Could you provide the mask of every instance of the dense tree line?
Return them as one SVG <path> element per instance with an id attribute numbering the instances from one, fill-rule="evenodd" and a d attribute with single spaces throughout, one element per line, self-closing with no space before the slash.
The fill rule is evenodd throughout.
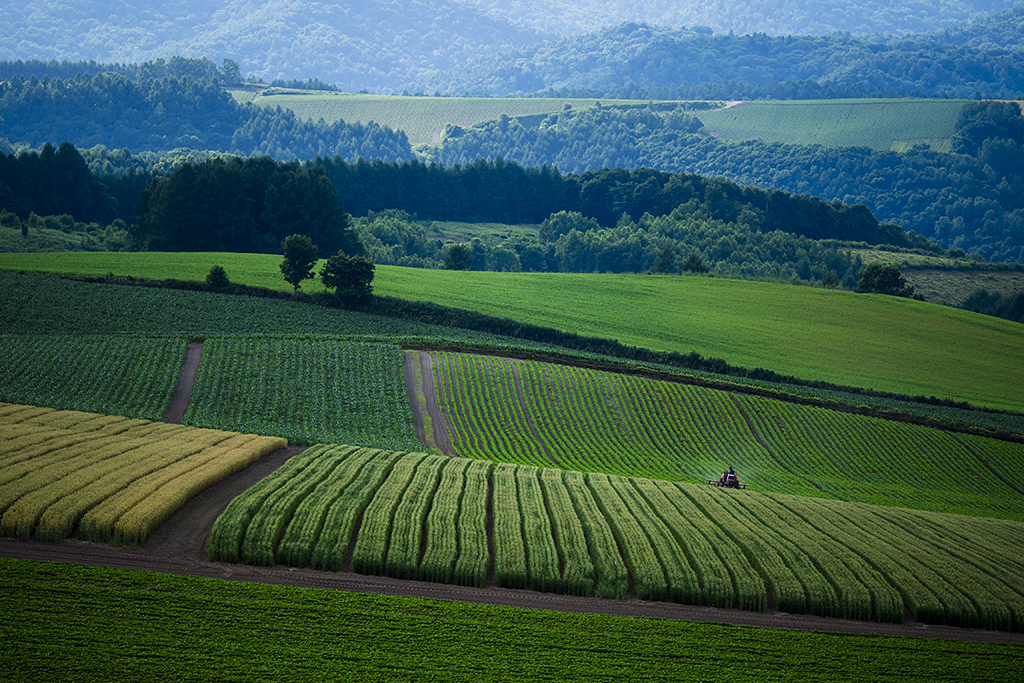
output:
<path id="1" fill-rule="evenodd" d="M 550 167 L 528 168 L 501 159 L 451 167 L 417 162 L 346 161 L 338 157 L 307 162 L 277 162 L 269 158 L 225 157 L 184 161 L 171 174 L 148 171 L 145 165 L 118 151 L 94 150 L 90 156 L 129 171 L 121 175 L 93 175 L 74 146 L 66 143 L 58 150 L 0 156 L 0 208 L 22 214 L 68 213 L 77 221 L 122 215 L 124 205 L 134 206 L 131 233 L 136 248 L 187 250 L 276 251 L 282 239 L 293 233 L 307 234 L 329 254 L 339 249 L 357 254 L 341 205 L 360 216 L 356 226 L 376 262 L 436 268 L 446 263 L 446 246 L 428 239 L 417 219 L 541 225 L 540 239 L 517 237 L 495 243 L 476 241 L 468 244 L 470 268 L 502 270 L 643 272 L 652 268 L 657 255 L 669 244 L 680 259 L 694 254 L 717 273 L 851 284 L 857 265 L 835 245 L 826 246 L 821 239 L 937 250 L 937 246 L 892 224 L 879 223 L 866 207 L 743 186 L 727 180 L 644 169 L 605 169 L 565 175 Z M 64 204 L 39 204 L 35 192 L 42 201 L 61 194 Z M 92 197 L 92 202 L 71 202 L 76 197 Z M 62 193 L 51 191 L 60 182 Z"/>
<path id="2" fill-rule="evenodd" d="M 290 110 L 237 104 L 220 86 L 216 77 L 196 76 L 183 67 L 198 62 L 201 75 L 204 61 L 183 59 L 181 74 L 149 78 L 150 73 L 177 72 L 167 68 L 153 69 L 141 64 L 134 77 L 109 70 L 92 76 L 81 72 L 67 79 L 16 76 L 0 82 L 0 135 L 11 141 L 33 145 L 66 140 L 84 148 L 99 145 L 143 151 L 164 151 L 176 148 L 206 149 L 243 155 L 267 155 L 284 160 L 339 156 L 353 161 L 360 157 L 390 160 L 412 159 L 412 152 L 405 133 L 375 124 L 356 124 L 303 121 Z"/>
<path id="3" fill-rule="evenodd" d="M 1024 58 L 1019 37 L 1009 48 L 1003 43 L 977 42 L 967 45 L 942 42 L 942 34 L 903 38 L 859 37 L 836 33 L 822 36 L 770 36 L 760 32 L 747 35 L 718 35 L 632 23 L 627 23 L 583 36 L 548 42 L 482 58 L 422 80 L 415 86 L 422 91 L 453 95 L 476 93 L 495 95 L 549 93 L 570 93 L 604 97 L 618 96 L 687 98 L 712 96 L 733 99 L 750 98 L 759 94 L 776 97 L 786 92 L 797 97 L 858 97 L 897 96 L 1013 98 L 1024 94 Z M 1004 21 L 1010 24 L 1024 15 L 1024 8 L 1005 13 Z"/>
<path id="4" fill-rule="evenodd" d="M 140 81 L 190 77 L 196 80 L 214 80 L 223 85 L 239 84 L 243 81 L 240 66 L 236 61 L 225 58 L 219 68 L 209 58 L 191 58 L 175 56 L 167 60 L 162 58 L 138 63 L 99 63 L 94 60 L 82 61 L 28 59 L 11 61 L 0 60 L 0 80 L 8 80 L 19 77 L 26 79 L 55 79 L 72 80 L 80 75 L 95 76 L 104 73 L 116 73 L 136 82 Z"/>
<path id="5" fill-rule="evenodd" d="M 646 214 L 636 223 L 624 215 L 616 226 L 604 229 L 593 219 L 576 212 L 559 211 L 541 223 L 539 238 L 512 232 L 506 236 L 490 238 L 475 237 L 464 243 L 445 243 L 428 237 L 429 224 L 401 211 L 386 211 L 355 219 L 355 227 L 372 260 L 379 264 L 415 267 L 520 272 L 601 272 L 624 273 L 651 272 L 670 274 L 688 271 L 728 276 L 805 282 L 850 289 L 857 285 L 863 262 L 851 251 L 851 243 L 831 240 L 815 240 L 779 230 L 762 232 L 753 224 L 740 220 L 731 222 L 715 219 L 692 204 L 679 206 L 669 215 L 656 217 Z"/>
<path id="6" fill-rule="evenodd" d="M 296 162 L 280 163 L 268 157 L 212 159 L 199 164 L 184 163 L 168 176 L 153 179 L 137 199 L 135 217 L 130 229 L 134 248 L 158 251 L 228 251 L 258 253 L 279 253 L 283 240 L 293 234 L 306 235 L 326 253 L 339 251 L 358 256 L 363 249 L 338 198 L 338 193 L 322 167 Z"/>
<path id="7" fill-rule="evenodd" d="M 1011 294 L 991 293 L 984 289 L 980 289 L 973 293 L 960 307 L 964 309 L 1017 322 L 1024 323 L 1024 291 Z"/>
<path id="8" fill-rule="evenodd" d="M 0 207 L 26 221 L 32 213 L 40 216 L 69 215 L 78 221 L 108 223 L 119 217 L 118 204 L 107 186 L 92 174 L 83 157 L 74 145 L 64 142 L 57 148 L 47 142 L 39 152 L 23 152 L 19 154 L 0 154 Z"/>
<path id="9" fill-rule="evenodd" d="M 528 125 L 517 119 L 494 121 L 447 135 L 436 158 L 449 168 L 481 158 L 501 158 L 529 165 L 549 165 L 585 177 L 588 169 L 610 167 L 625 169 L 652 168 L 670 172 L 720 176 L 748 185 L 777 188 L 783 192 L 758 191 L 748 199 L 751 206 L 762 210 L 767 229 L 798 230 L 810 237 L 892 242 L 869 233 L 829 232 L 828 223 L 813 217 L 822 206 L 807 195 L 867 206 L 876 217 L 951 248 L 975 251 L 990 260 L 1021 260 L 1024 256 L 1024 121 L 1017 103 L 979 103 L 968 106 L 958 122 L 951 155 L 917 148 L 905 154 L 861 148 L 835 148 L 749 141 L 733 144 L 693 130 L 690 113 L 649 108 L 600 106 L 582 110 L 569 109 Z M 622 209 L 637 217 L 626 198 L 621 196 L 585 211 L 607 226 L 614 223 Z M 776 199 L 786 205 L 781 214 L 773 212 Z M 638 190 L 638 197 L 652 196 L 649 190 Z M 789 221 L 803 227 L 787 229 Z"/>

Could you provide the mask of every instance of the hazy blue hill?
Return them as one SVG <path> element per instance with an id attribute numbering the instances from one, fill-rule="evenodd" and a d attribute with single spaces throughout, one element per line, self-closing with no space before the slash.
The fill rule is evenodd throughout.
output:
<path id="1" fill-rule="evenodd" d="M 94 60 L 98 62 L 139 62 L 175 56 L 208 57 L 219 64 L 224 57 L 240 63 L 243 73 L 263 79 L 315 78 L 348 90 L 392 91 L 437 71 L 449 70 L 476 58 L 526 47 L 550 38 L 586 34 L 629 21 L 679 29 L 688 26 L 698 34 L 832 35 L 838 32 L 904 34 L 939 30 L 1020 4 L 1020 0 L 860 0 L 846 5 L 816 0 L 684 0 L 653 0 L 641 3 L 614 0 L 351 0 L 347 2 L 304 0 L 162 0 L 140 4 L 94 0 L 27 1 L 0 3 L 0 60 Z"/>
<path id="2" fill-rule="evenodd" d="M 209 57 L 218 63 L 225 56 L 240 63 L 243 73 L 265 79 L 317 78 L 349 90 L 384 90 L 433 70 L 450 68 L 472 57 L 535 43 L 547 35 L 516 26 L 455 2 L 432 2 L 428 0 L 367 0 L 352 2 L 311 2 L 303 0 L 187 0 L 138 4 L 95 0 L 64 0 L 53 3 L 0 3 L 0 60 L 95 60 L 99 62 L 138 62 L 175 56 Z"/>
<path id="3" fill-rule="evenodd" d="M 591 32 L 604 27 L 628 21 L 636 21 L 672 27 L 708 27 L 719 33 L 748 34 L 758 32 L 773 35 L 801 34 L 824 35 L 836 32 L 905 34 L 932 31 L 967 21 L 979 15 L 1002 11 L 1019 4 L 1019 0 L 859 0 L 852 2 L 833 2 L 825 0 L 650 0 L 640 3 L 629 0 L 466 0 L 466 4 L 475 5 L 491 15 L 543 31 L 553 31 L 565 35 Z"/>
<path id="4" fill-rule="evenodd" d="M 812 83 L 807 98 L 903 95 L 1011 99 L 1024 90 L 1024 51 L 997 46 L 990 41 L 970 46 L 941 42 L 941 34 L 903 38 L 861 37 L 837 34 L 822 36 L 721 35 L 690 29 L 674 29 L 646 24 L 626 23 L 587 34 L 520 48 L 512 52 L 482 57 L 424 80 L 417 88 L 449 94 L 480 93 L 495 95 L 538 92 L 546 90 L 598 97 L 654 98 L 789 99 L 802 96 L 783 90 L 770 90 L 777 83 Z M 1021 43 L 1020 12 L 1007 12 L 994 17 L 986 24 L 992 35 L 1016 35 L 1016 44 Z M 694 89 L 700 84 L 740 84 L 751 87 L 726 89 Z"/>

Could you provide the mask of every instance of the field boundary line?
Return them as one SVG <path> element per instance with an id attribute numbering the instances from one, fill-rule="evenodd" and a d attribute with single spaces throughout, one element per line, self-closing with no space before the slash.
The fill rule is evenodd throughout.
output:
<path id="1" fill-rule="evenodd" d="M 176 387 L 164 416 L 164 422 L 174 424 L 180 424 L 188 406 L 195 385 L 198 368 L 203 355 L 204 343 L 200 341 L 189 343 Z"/>

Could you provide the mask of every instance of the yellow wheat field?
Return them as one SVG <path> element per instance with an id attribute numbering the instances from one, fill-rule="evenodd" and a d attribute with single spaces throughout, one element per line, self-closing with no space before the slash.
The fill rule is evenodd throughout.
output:
<path id="1" fill-rule="evenodd" d="M 284 438 L 248 435 L 131 419 L 0 403 L 0 535 L 56 541 L 75 535 L 91 541 L 142 544 L 154 528 L 197 493 L 273 451 L 288 445 Z"/>

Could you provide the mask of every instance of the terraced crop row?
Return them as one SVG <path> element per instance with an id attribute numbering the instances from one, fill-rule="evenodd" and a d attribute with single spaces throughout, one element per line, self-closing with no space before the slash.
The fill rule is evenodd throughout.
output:
<path id="1" fill-rule="evenodd" d="M 217 426 L 240 431 L 284 436 L 293 442 L 346 443 L 407 450 L 419 449 L 405 387 L 401 350 L 394 345 L 353 342 L 331 337 L 304 336 L 300 337 L 210 337 L 205 342 L 203 360 L 198 371 L 194 393 L 182 423 L 197 426 Z"/>
<path id="2" fill-rule="evenodd" d="M 5 439 L 0 446 L 0 536 L 59 541 L 74 534 L 90 541 L 143 544 L 149 533 L 193 495 L 264 455 L 288 444 L 283 439 L 185 427 L 125 418 L 0 403 L 0 423 Z"/>
<path id="3" fill-rule="evenodd" d="M 57 335 L 27 335 L 0 335 L 0 353 L 4 360 L 0 365 L 0 400 L 16 404 L 44 406 L 61 410 L 75 410 L 151 420 L 161 420 L 175 388 L 188 345 L 187 338 L 175 336 L 156 337 Z"/>
<path id="4" fill-rule="evenodd" d="M 449 352 L 434 353 L 437 401 L 450 426 L 454 455 L 540 466 L 694 482 L 717 476 L 731 464 L 747 482 L 759 490 L 976 515 L 988 515 L 1024 521 L 1024 444 L 950 433 L 926 427 L 760 397 L 583 368 Z"/>
<path id="5" fill-rule="evenodd" d="M 355 572 L 480 586 L 490 581 L 502 587 L 623 598 L 631 583 L 638 598 L 763 611 L 772 603 L 779 611 L 866 620 L 901 622 L 907 610 L 919 621 L 1002 630 L 1024 630 L 1024 568 L 1018 559 L 1024 550 L 1024 524 L 1019 522 L 855 504 L 817 498 L 728 490 L 692 484 L 474 460 L 336 446 L 317 446 L 292 459 L 274 475 L 233 501 L 214 527 L 209 546 L 211 559 L 338 569 L 348 562 Z M 331 562 L 318 561 L 322 546 L 332 548 Z"/>

